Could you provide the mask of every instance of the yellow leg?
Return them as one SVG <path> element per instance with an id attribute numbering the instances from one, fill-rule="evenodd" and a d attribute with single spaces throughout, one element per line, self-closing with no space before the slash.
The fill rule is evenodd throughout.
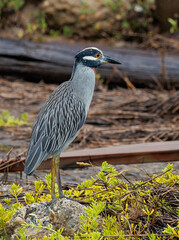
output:
<path id="1" fill-rule="evenodd" d="M 55 157 L 52 158 L 51 174 L 51 195 L 52 199 L 55 199 Z"/>
<path id="2" fill-rule="evenodd" d="M 63 194 L 61 182 L 60 171 L 59 167 L 60 161 L 60 156 L 58 156 L 54 158 L 55 160 L 56 169 L 55 167 L 56 171 L 56 176 L 58 185 L 59 197 L 59 198 L 63 198 L 64 197 Z"/>

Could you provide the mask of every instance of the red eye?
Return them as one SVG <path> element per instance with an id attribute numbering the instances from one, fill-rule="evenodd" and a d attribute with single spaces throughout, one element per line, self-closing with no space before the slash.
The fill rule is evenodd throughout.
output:
<path id="1" fill-rule="evenodd" d="M 95 56 L 95 57 L 99 58 L 101 54 L 100 53 L 96 53 Z"/>

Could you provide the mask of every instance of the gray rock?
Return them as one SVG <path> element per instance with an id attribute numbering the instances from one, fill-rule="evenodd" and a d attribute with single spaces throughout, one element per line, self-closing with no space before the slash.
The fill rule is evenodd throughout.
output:
<path id="1" fill-rule="evenodd" d="M 52 224 L 54 230 L 63 229 L 63 236 L 73 236 L 79 229 L 80 223 L 79 214 L 85 214 L 84 206 L 76 201 L 71 200 L 63 198 L 64 199 L 56 199 L 51 205 L 47 202 L 34 203 L 23 207 L 17 210 L 14 214 L 11 219 L 7 224 L 8 233 L 11 237 L 11 239 L 16 239 L 17 234 L 19 229 L 23 223 L 32 223 L 38 226 L 39 220 L 43 226 L 47 227 Z M 30 237 L 37 238 L 41 238 L 45 235 L 48 235 L 52 233 L 50 230 L 42 229 L 38 230 L 37 228 L 33 227 L 28 227 L 26 235 Z"/>

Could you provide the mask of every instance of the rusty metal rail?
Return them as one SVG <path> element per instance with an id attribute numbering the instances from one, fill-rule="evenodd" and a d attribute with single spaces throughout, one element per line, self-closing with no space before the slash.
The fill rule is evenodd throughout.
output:
<path id="1" fill-rule="evenodd" d="M 137 144 L 109 147 L 92 149 L 88 149 L 64 152 L 61 156 L 61 167 L 75 167 L 77 166 L 76 162 L 90 162 L 95 165 L 100 165 L 103 161 L 107 161 L 109 163 L 114 165 L 121 164 L 147 163 L 158 162 L 168 162 L 179 161 L 179 141 L 171 141 L 169 142 L 157 142 Z M 7 165 L 5 161 L 0 161 L 0 172 L 9 171 L 7 172 L 23 171 L 24 167 L 25 157 L 20 157 L 22 158 L 17 157 L 17 159 L 9 159 Z M 39 170 L 46 170 L 51 168 L 51 158 L 50 158 L 40 164 Z"/>

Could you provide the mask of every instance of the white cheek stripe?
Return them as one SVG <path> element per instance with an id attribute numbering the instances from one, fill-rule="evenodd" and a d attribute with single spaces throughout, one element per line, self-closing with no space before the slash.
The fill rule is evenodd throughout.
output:
<path id="1" fill-rule="evenodd" d="M 93 60 L 97 60 L 99 59 L 92 56 L 84 56 L 83 59 L 86 60 L 90 60 L 95 61 Z"/>

